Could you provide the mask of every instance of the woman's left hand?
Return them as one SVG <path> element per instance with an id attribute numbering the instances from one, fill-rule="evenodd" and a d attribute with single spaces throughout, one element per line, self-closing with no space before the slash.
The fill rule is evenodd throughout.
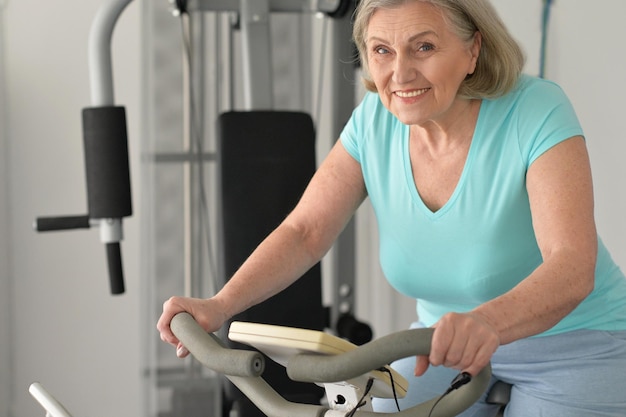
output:
<path id="1" fill-rule="evenodd" d="M 449 313 L 445 315 L 433 326 L 434 332 L 429 356 L 418 356 L 415 371 L 415 376 L 420 376 L 425 373 L 429 365 L 438 366 L 442 365 L 451 368 L 466 372 L 474 376 L 478 374 L 490 361 L 493 354 L 500 345 L 500 339 L 496 330 L 484 319 L 477 313 L 471 312 L 469 313 Z"/>

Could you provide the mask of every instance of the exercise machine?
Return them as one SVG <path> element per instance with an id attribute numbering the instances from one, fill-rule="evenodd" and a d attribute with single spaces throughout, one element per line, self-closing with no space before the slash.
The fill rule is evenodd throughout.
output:
<path id="1" fill-rule="evenodd" d="M 264 237 L 276 227 L 295 205 L 316 168 L 316 146 L 317 134 L 313 119 L 307 110 L 285 110 L 274 101 L 270 39 L 271 14 L 295 15 L 325 13 L 335 22 L 343 18 L 342 25 L 349 26 L 349 13 L 341 17 L 341 7 L 329 9 L 330 2 L 293 1 L 200 1 L 176 2 L 177 12 L 190 27 L 186 30 L 192 33 L 200 32 L 205 14 L 216 12 L 234 15 L 228 36 L 237 36 L 241 41 L 242 58 L 239 68 L 243 75 L 236 88 L 243 91 L 243 103 L 215 113 L 215 123 L 207 122 L 208 128 L 216 127 L 214 163 L 217 182 L 217 220 L 219 231 L 218 246 L 220 270 L 218 288 L 230 277 Z M 331 291 L 335 298 L 328 307 L 323 306 L 321 266 L 317 264 L 287 290 L 237 316 L 237 321 L 249 321 L 317 330 L 329 328 L 359 344 L 371 339 L 371 329 L 353 317 L 353 283 L 345 283 L 354 277 L 353 271 L 343 270 L 336 274 L 341 280 L 341 292 L 338 288 Z M 196 415 L 197 404 L 214 394 L 215 389 L 207 390 L 208 380 L 186 385 L 183 380 L 202 374 L 197 368 L 192 371 L 177 374 L 167 381 L 172 392 L 171 415 Z M 299 402 L 319 403 L 323 395 L 323 388 L 288 380 L 283 368 L 269 361 L 264 377 L 285 396 Z M 200 107 L 206 104 L 197 92 L 203 91 L 205 71 L 202 67 L 202 50 L 197 51 L 203 40 L 194 38 L 189 49 L 193 51 L 188 67 L 193 69 L 187 77 L 193 85 L 189 90 L 190 116 L 206 114 Z M 223 384 L 222 406 L 224 417 L 234 412 L 240 417 L 257 417 L 261 412 L 237 388 L 226 380 Z M 186 169 L 197 172 L 196 185 L 202 181 L 201 169 L 211 154 L 203 151 L 185 160 Z M 345 123 L 354 104 L 354 92 L 342 95 L 348 100 L 341 124 Z M 192 284 L 185 288 L 185 296 L 206 296 Z M 343 267 L 351 262 L 354 254 L 347 251 L 338 255 Z M 195 144 L 213 133 L 208 130 L 188 141 Z M 200 274 L 190 273 L 189 283 L 193 282 Z M 165 347 L 158 347 L 164 351 L 161 363 L 167 362 Z M 350 244 L 342 240 L 340 247 L 349 248 Z M 337 62 L 348 62 L 350 58 L 345 57 Z"/>
<path id="2" fill-rule="evenodd" d="M 439 396 L 408 409 L 392 413 L 376 413 L 372 411 L 370 397 L 401 398 L 408 388 L 406 380 L 392 370 L 387 364 L 401 358 L 429 353 L 433 329 L 414 329 L 391 334 L 358 346 L 330 334 L 311 330 L 243 322 L 233 322 L 230 327 L 229 338 L 257 348 L 274 361 L 286 367 L 289 377 L 294 381 L 323 385 L 326 395 L 326 403 L 317 405 L 293 402 L 286 399 L 262 378 L 267 357 L 255 350 L 231 349 L 218 336 L 205 332 L 188 313 L 180 313 L 174 317 L 171 324 L 172 330 L 198 361 L 210 369 L 224 375 L 244 393 L 267 417 L 382 417 L 386 416 L 441 417 L 455 416 L 473 404 L 487 389 L 491 375 L 489 365 L 473 378 L 463 374 L 451 382 L 450 388 Z M 38 382 L 30 386 L 30 392 L 46 411 L 48 417 L 71 417 L 70 413 Z"/>
<path id="3" fill-rule="evenodd" d="M 179 14 L 200 14 L 208 12 L 231 12 L 237 15 L 237 26 L 242 38 L 244 111 L 227 111 L 215 122 L 220 132 L 220 152 L 214 159 L 219 163 L 223 225 L 223 276 L 230 276 L 234 268 L 268 230 L 290 209 L 315 169 L 315 130 L 310 116 L 304 112 L 290 112 L 278 110 L 272 101 L 271 54 L 269 50 L 270 13 L 322 14 L 334 20 L 342 19 L 342 35 L 349 33 L 349 16 L 355 2 L 350 0 L 250 0 L 186 1 L 171 1 Z M 125 108 L 115 105 L 111 59 L 111 39 L 116 22 L 132 0 L 106 0 L 93 21 L 89 39 L 89 65 L 92 105 L 83 110 L 83 125 L 88 211 L 86 215 L 43 217 L 36 218 L 34 229 L 39 232 L 98 227 L 102 243 L 106 244 L 111 294 L 122 294 L 125 290 L 120 243 L 123 238 L 122 221 L 132 214 Z M 361 344 L 371 338 L 371 329 L 354 318 L 353 252 L 349 226 L 338 245 L 337 275 L 341 280 L 332 292 L 334 299 L 329 307 L 322 306 L 320 266 L 316 265 L 296 286 L 265 304 L 245 313 L 245 319 L 317 329 L 332 328 L 339 334 Z M 336 87 L 337 97 L 342 97 L 347 103 L 339 109 L 333 128 L 335 137 L 351 111 L 354 94 Z M 347 41 L 341 47 L 341 56 L 334 57 L 343 65 L 351 59 L 351 45 Z M 188 163 L 203 162 L 204 155 L 193 155 L 190 151 Z M 242 149 L 252 149 L 253 144 L 257 146 L 254 153 L 243 154 Z M 263 187 L 252 193 L 262 177 L 265 181 Z M 272 194 L 271 201 L 259 192 Z M 285 390 L 297 385 L 289 382 Z M 291 141 L 292 136 L 300 138 L 299 142 Z M 254 220 L 253 224 L 245 223 L 248 218 Z M 249 217 L 251 206 L 255 214 Z M 196 292 L 184 295 L 199 296 Z M 290 314 L 283 312 L 289 306 Z"/>
<path id="4" fill-rule="evenodd" d="M 110 45 L 113 31 L 116 21 L 131 0 L 118 0 L 104 3 L 93 21 L 89 37 L 88 52 L 91 93 L 91 105 L 82 110 L 84 156 L 87 191 L 88 214 L 77 215 L 38 217 L 33 226 L 36 231 L 41 232 L 99 227 L 101 243 L 105 244 L 111 293 L 115 295 L 124 293 L 125 289 L 120 242 L 123 240 L 123 218 L 133 215 L 132 205 L 128 145 L 125 107 L 115 105 Z"/>

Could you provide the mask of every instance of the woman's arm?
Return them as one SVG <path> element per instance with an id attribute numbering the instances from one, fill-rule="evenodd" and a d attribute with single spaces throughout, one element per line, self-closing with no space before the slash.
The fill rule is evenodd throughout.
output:
<path id="1" fill-rule="evenodd" d="M 276 294 L 290 285 L 301 276 L 325 255 L 365 197 L 365 189 L 359 164 L 346 152 L 342 145 L 338 141 L 314 176 L 295 209 L 286 218 L 258 247 L 215 298 L 222 300 L 223 304 L 229 306 L 228 316 L 232 316 Z"/>
<path id="2" fill-rule="evenodd" d="M 163 340 L 176 345 L 178 341 L 169 328 L 170 318 L 182 311 L 188 311 L 208 331 L 215 331 L 229 318 L 269 298 L 289 286 L 323 257 L 366 196 L 360 165 L 343 147 L 338 141 L 311 180 L 296 207 L 285 219 L 255 250 L 239 269 L 216 295 L 208 300 L 173 297 L 164 304 L 162 315 L 157 325 Z"/>
<path id="3" fill-rule="evenodd" d="M 593 195 L 590 165 L 583 137 L 573 137 L 549 149 L 533 163 L 527 172 L 527 189 L 529 195 L 534 229 L 544 262 L 525 279 L 510 291 L 478 307 L 468 314 L 448 314 L 437 323 L 433 343 L 433 352 L 429 358 L 431 364 L 451 366 L 474 374 L 485 366 L 499 345 L 541 333 L 551 328 L 574 309 L 592 291 L 594 284 L 594 274 L 597 251 L 597 238 L 594 217 Z M 425 370 L 426 364 L 417 362 L 416 373 L 420 374 Z"/>
<path id="4" fill-rule="evenodd" d="M 595 265 L 598 245 L 594 217 L 593 189 L 590 165 L 585 143 L 582 137 L 575 137 L 558 144 L 535 161 L 529 169 L 527 176 L 527 187 L 529 195 L 534 229 L 542 256 L 543 262 L 534 272 L 511 291 L 475 310 L 497 330 L 502 344 L 547 331 L 579 305 L 593 289 Z"/>

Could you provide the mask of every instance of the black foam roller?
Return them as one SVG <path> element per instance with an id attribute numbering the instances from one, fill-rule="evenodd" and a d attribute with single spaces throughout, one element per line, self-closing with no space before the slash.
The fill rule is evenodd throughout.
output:
<path id="1" fill-rule="evenodd" d="M 89 217 L 94 219 L 111 218 L 119 218 L 130 216 L 132 211 L 130 177 L 125 108 L 113 106 L 109 107 L 98 107 L 82 109 L 86 179 Z"/>

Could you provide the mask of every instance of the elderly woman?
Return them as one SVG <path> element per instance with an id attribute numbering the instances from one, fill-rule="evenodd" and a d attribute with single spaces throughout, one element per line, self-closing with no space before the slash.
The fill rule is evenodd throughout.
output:
<path id="1" fill-rule="evenodd" d="M 408 395 L 399 405 L 410 406 L 445 390 L 458 370 L 476 374 L 491 361 L 494 377 L 514 385 L 506 416 L 623 416 L 626 409 L 626 389 L 623 384 L 626 366 L 626 278 L 612 260 L 595 229 L 590 166 L 582 130 L 566 94 L 554 83 L 520 74 L 524 56 L 487 0 L 361 0 L 355 16 L 354 36 L 363 65 L 367 93 L 344 128 L 341 137 L 318 170 L 296 208 L 256 250 L 218 294 L 207 300 L 174 297 L 166 302 L 158 326 L 163 340 L 177 346 L 180 357 L 187 353 L 168 327 L 173 314 L 187 310 L 209 331 L 217 330 L 232 316 L 284 289 L 322 258 L 365 197 L 370 199 L 379 224 L 381 265 L 387 279 L 399 291 L 417 300 L 418 326 L 435 327 L 430 356 L 401 360 L 393 366 L 411 381 Z M 479 401 L 462 416 L 495 416 L 494 407 Z M 378 411 L 394 411 L 395 403 L 383 399 L 375 402 Z"/>

